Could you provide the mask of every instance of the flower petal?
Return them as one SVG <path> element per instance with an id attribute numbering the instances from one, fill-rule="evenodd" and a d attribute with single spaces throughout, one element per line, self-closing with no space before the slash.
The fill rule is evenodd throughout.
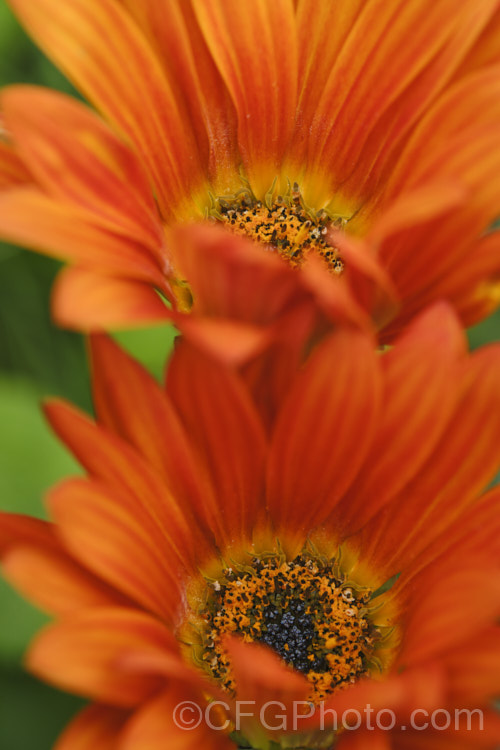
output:
<path id="1" fill-rule="evenodd" d="M 328 175 L 331 184 L 345 181 L 362 153 L 364 167 L 357 180 L 358 202 L 363 181 L 372 171 L 374 160 L 382 149 L 385 139 L 390 151 L 450 77 L 495 10 L 495 0 L 482 4 L 480 13 L 474 0 L 461 3 L 459 14 L 453 0 L 437 4 L 429 0 L 417 3 L 397 2 L 393 3 L 367 2 L 360 11 L 357 3 L 330 4 L 330 21 L 326 21 L 328 10 L 322 12 L 324 29 L 301 43 L 311 47 L 302 57 L 313 57 L 317 43 L 324 48 L 331 64 L 327 69 L 323 62 L 318 80 L 312 74 L 303 82 L 308 88 L 302 100 L 304 125 L 307 130 L 308 170 L 315 178 L 319 173 Z M 321 185 L 317 185 L 315 197 L 307 180 L 306 200 L 313 205 L 319 205 Z M 323 37 L 333 32 L 332 50 L 327 48 Z M 309 35 L 309 23 L 301 24 L 304 36 Z M 332 32 L 338 17 L 340 28 Z"/>
<path id="2" fill-rule="evenodd" d="M 119 738 L 124 725 L 128 717 L 128 712 L 110 707 L 94 704 L 81 711 L 66 729 L 55 745 L 54 750 L 119 750 Z"/>
<path id="3" fill-rule="evenodd" d="M 472 639 L 465 646 L 458 649 L 454 649 L 446 659 L 447 668 L 450 673 L 450 680 L 455 704 L 464 705 L 467 701 L 469 705 L 479 705 L 491 702 L 500 691 L 500 629 L 496 625 L 478 635 L 475 632 Z"/>
<path id="4" fill-rule="evenodd" d="M 194 7 L 203 35 L 234 102 L 238 118 L 238 142 L 244 166 L 253 190 L 259 198 L 263 198 L 279 171 L 283 154 L 291 135 L 295 116 L 297 61 L 296 32 L 293 5 L 290 0 L 275 0 L 271 3 L 261 0 L 250 3 L 234 3 L 229 0 L 214 0 L 209 3 L 195 0 Z"/>
<path id="5" fill-rule="evenodd" d="M 240 159 L 237 146 L 237 119 L 233 104 L 200 30 L 191 4 L 180 0 L 170 0 L 167 15 L 156 0 L 121 0 L 145 32 L 163 67 L 178 100 L 185 104 L 201 155 L 203 164 L 208 164 L 208 171 L 213 189 L 217 194 L 234 192 L 241 187 L 239 172 Z"/>
<path id="6" fill-rule="evenodd" d="M 307 699 L 310 692 L 310 685 L 303 675 L 293 670 L 284 663 L 273 650 L 260 644 L 246 643 L 236 637 L 228 637 L 225 644 L 228 654 L 235 682 L 236 716 L 240 716 L 240 726 L 242 734 L 257 747 L 261 746 L 259 740 L 269 736 L 276 738 L 283 733 L 283 713 L 290 722 L 292 708 L 296 709 L 298 705 L 307 707 Z M 241 712 L 241 707 L 248 706 L 248 715 Z"/>
<path id="7" fill-rule="evenodd" d="M 426 711 L 443 705 L 445 684 L 442 667 L 435 663 L 428 664 L 403 671 L 399 674 L 388 674 L 382 679 L 361 679 L 355 684 L 330 696 L 314 715 L 301 721 L 299 729 L 313 728 L 324 716 L 324 726 L 327 730 L 341 728 L 343 716 L 348 721 L 357 720 L 355 712 L 360 712 L 362 716 L 372 717 L 374 712 L 383 710 L 392 712 L 396 720 L 409 719 L 416 707 Z M 347 730 L 348 735 L 353 730 Z"/>
<path id="8" fill-rule="evenodd" d="M 93 400 L 99 423 L 125 440 L 152 466 L 165 478 L 169 489 L 180 502 L 188 517 L 190 525 L 196 526 L 199 509 L 203 504 L 203 488 L 198 479 L 198 468 L 186 432 L 174 407 L 164 392 L 148 372 L 123 351 L 109 338 L 103 335 L 94 335 L 91 339 Z M 132 402 L 135 408 L 130 408 Z"/>
<path id="9" fill-rule="evenodd" d="M 10 144 L 0 141 L 0 189 L 3 189 L 25 184 L 32 182 L 33 178 L 18 154 Z"/>
<path id="10" fill-rule="evenodd" d="M 190 197 L 203 186 L 204 178 L 199 162 L 196 145 L 189 121 L 179 110 L 176 99 L 165 78 L 158 60 L 135 24 L 125 11 L 113 0 L 68 0 L 62 7 L 59 0 L 12 0 L 12 7 L 21 21 L 40 46 L 111 122 L 137 147 L 150 173 L 156 189 L 161 208 L 167 217 L 184 212 L 189 216 L 197 213 Z"/>
<path id="11" fill-rule="evenodd" d="M 459 555 L 454 555 L 448 560 L 439 561 L 439 577 L 434 570 L 430 571 L 431 579 L 427 580 L 428 576 L 420 575 L 410 597 L 406 621 L 403 628 L 402 644 L 397 663 L 409 667 L 437 657 L 440 653 L 449 651 L 463 643 L 488 626 L 492 626 L 500 615 L 500 579 L 498 575 L 498 565 L 496 570 Z"/>
<path id="12" fill-rule="evenodd" d="M 360 730 L 358 731 L 349 731 L 345 732 L 339 737 L 338 750 L 366 750 L 368 747 L 371 750 L 393 750 L 392 739 L 388 732 L 374 731 L 367 733 Z M 353 716 L 355 722 L 357 717 Z"/>
<path id="13" fill-rule="evenodd" d="M 171 316 L 169 309 L 151 285 L 131 280 L 120 279 L 90 271 L 78 267 L 64 269 L 59 273 L 52 291 L 52 303 L 54 318 L 60 326 L 82 331 L 95 331 L 105 329 L 131 328 L 137 326 L 152 325 L 170 320 Z"/>
<path id="14" fill-rule="evenodd" d="M 165 750 L 165 743 L 167 738 L 169 750 L 230 750 L 235 748 L 234 743 L 221 731 L 212 729 L 203 718 L 206 707 L 205 701 L 200 696 L 185 690 L 181 692 L 177 685 L 163 692 L 137 711 L 127 726 L 120 745 L 120 750 Z M 208 721 L 214 724 L 216 711 L 208 709 L 207 713 Z M 184 706 L 186 723 L 182 723 L 182 710 Z M 194 723 L 189 723 L 189 718 L 194 718 Z M 200 718 L 199 725 L 195 722 Z"/>
<path id="15" fill-rule="evenodd" d="M 96 425 L 85 415 L 62 402 L 52 401 L 45 406 L 46 414 L 54 430 L 89 473 L 93 477 L 116 489 L 120 496 L 127 495 L 126 506 L 131 504 L 144 511 L 160 525 L 163 534 L 169 541 L 169 545 L 175 548 L 186 569 L 192 571 L 197 569 L 201 558 L 207 551 L 207 537 L 198 531 L 198 527 L 187 516 L 169 490 L 163 478 L 130 446 L 115 435 Z"/>
<path id="16" fill-rule="evenodd" d="M 372 557 L 374 566 L 387 570 L 390 576 L 411 564 L 426 547 L 447 532 L 453 522 L 471 506 L 498 469 L 500 437 L 500 396 L 498 385 L 500 378 L 500 347 L 490 346 L 478 350 L 464 363 L 457 404 L 453 415 L 440 439 L 438 446 L 407 487 L 364 529 L 362 544 L 366 558 Z"/>
<path id="17" fill-rule="evenodd" d="M 465 338 L 457 320 L 449 307 L 441 303 L 436 305 L 419 317 L 404 336 L 398 339 L 393 349 L 381 357 L 383 380 L 384 408 L 372 448 L 354 484 L 343 501 L 339 512 L 349 524 L 345 529 L 346 534 L 362 526 L 416 474 L 423 463 L 432 453 L 455 409 L 458 396 L 459 371 L 458 365 L 466 350 Z"/>
<path id="18" fill-rule="evenodd" d="M 293 383 L 278 417 L 272 443 L 268 469 L 268 502 L 272 516 L 280 530 L 307 535 L 310 529 L 327 517 L 355 477 L 368 452 L 376 428 L 379 404 L 380 374 L 378 360 L 371 337 L 354 331 L 341 329 L 327 338 L 310 357 L 306 366 Z"/>
<path id="19" fill-rule="evenodd" d="M 38 636 L 28 652 L 27 667 L 38 676 L 69 691 L 76 692 L 100 701 L 126 707 L 130 707 L 142 702 L 161 687 L 163 680 L 157 676 L 129 670 L 123 662 L 129 654 L 163 652 L 177 658 L 180 668 L 183 664 L 177 653 L 177 643 L 164 624 L 143 613 L 123 608 L 105 608 L 81 612 L 43 630 Z"/>
<path id="20" fill-rule="evenodd" d="M 94 481 L 75 479 L 66 481 L 50 491 L 49 500 L 50 510 L 57 523 L 59 532 L 65 544 L 80 562 L 122 592 L 170 623 L 174 622 L 181 599 L 179 576 L 181 563 L 173 545 L 175 531 L 172 523 L 171 538 L 165 535 L 162 529 L 141 505 L 115 487 L 111 489 Z"/>
<path id="21" fill-rule="evenodd" d="M 180 273 L 188 280 L 193 296 L 193 311 L 196 315 L 229 318 L 243 322 L 265 324 L 273 321 L 293 303 L 297 302 L 301 292 L 297 274 L 275 254 L 267 252 L 259 245 L 216 226 L 193 224 L 188 226 L 181 226 L 169 233 L 169 250 Z"/>
<path id="22" fill-rule="evenodd" d="M 49 613 L 64 615 L 88 607 L 121 605 L 130 604 L 128 599 L 88 571 L 81 567 L 65 552 L 53 552 L 47 549 L 16 546 L 3 558 L 2 565 L 3 575 L 30 600 Z"/>
<path id="23" fill-rule="evenodd" d="M 262 424 L 243 382 L 228 367 L 205 356 L 186 341 L 182 341 L 176 349 L 167 373 L 167 391 L 176 407 L 198 455 L 199 465 L 207 487 L 205 503 L 216 538 L 225 546 L 230 546 L 232 542 L 250 538 L 258 516 L 263 482 L 265 449 L 266 443 Z"/>
<path id="24" fill-rule="evenodd" d="M 151 187 L 141 164 L 133 152 L 120 142 L 96 115 L 80 103 L 67 96 L 35 86 L 14 86 L 3 90 L 1 100 L 6 122 L 21 154 L 41 185 L 54 197 L 96 213 L 96 218 L 104 219 L 115 225 L 116 229 L 144 244 L 160 257 L 160 251 L 163 241 L 163 233 Z"/>
<path id="25" fill-rule="evenodd" d="M 426 303 L 426 299 L 439 296 L 453 301 L 464 326 L 469 326 L 493 313 L 497 306 L 500 298 L 500 231 L 492 231 L 478 241 L 464 263 L 457 263 L 454 267 L 447 269 L 445 273 L 420 295 L 417 302 L 422 305 Z"/>
<path id="26" fill-rule="evenodd" d="M 0 193 L 0 229 L 3 239 L 49 255 L 90 266 L 98 272 L 109 273 L 122 277 L 146 281 L 164 287 L 164 275 L 160 269 L 158 260 L 143 246 L 133 240 L 97 224 L 95 215 L 87 211 L 57 202 L 37 190 L 29 188 L 21 188 Z M 31 221 L 26 221 L 28 215 Z"/>
<path id="27" fill-rule="evenodd" d="M 80 567 L 63 547 L 55 532 L 53 524 L 29 517 L 10 513 L 0 513 L 0 554 L 4 576 L 31 600 L 46 611 L 58 614 L 67 612 L 82 606 L 124 604 L 127 600 L 115 590 L 108 586 L 84 568 Z"/>
<path id="28" fill-rule="evenodd" d="M 15 513 L 0 512 L 0 554 L 7 553 L 12 546 L 25 545 L 39 546 L 51 550 L 56 550 L 59 546 L 54 531 L 53 525 L 43 520 Z"/>

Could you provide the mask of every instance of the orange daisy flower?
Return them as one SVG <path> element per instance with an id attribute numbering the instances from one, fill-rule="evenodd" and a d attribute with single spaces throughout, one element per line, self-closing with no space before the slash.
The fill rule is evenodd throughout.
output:
<path id="1" fill-rule="evenodd" d="M 3 92 L 2 107 L 8 137 L 0 151 L 5 193 L 0 200 L 0 232 L 9 240 L 68 259 L 73 267 L 64 272 L 55 299 L 56 314 L 63 323 L 88 328 L 168 318 L 155 289 L 176 305 L 188 304 L 188 296 L 170 250 L 166 226 L 206 217 L 260 241 L 298 267 L 306 265 L 309 255 L 319 255 L 338 286 L 355 282 L 360 268 L 372 272 L 375 260 L 393 282 L 400 305 L 383 337 L 388 340 L 421 308 L 440 297 L 451 300 L 466 325 L 487 314 L 499 302 L 499 236 L 487 230 L 499 211 L 499 0 L 413 0 L 339 0 L 234 3 L 229 0 L 172 0 L 167 4 L 154 0 L 10 0 L 13 9 L 37 42 L 98 109 L 115 133 L 95 114 L 70 98 L 32 87 L 14 87 Z M 375 310 L 379 327 L 388 321 Z M 366 298 L 355 289 L 358 300 L 366 306 Z"/>
<path id="2" fill-rule="evenodd" d="M 171 359 L 164 389 L 104 335 L 92 338 L 94 397 L 98 423 L 63 402 L 52 402 L 45 407 L 51 424 L 86 469 L 88 477 L 65 481 L 49 494 L 50 523 L 12 514 L 1 515 L 0 536 L 4 572 L 13 584 L 59 619 L 40 634 L 28 654 L 28 667 L 40 677 L 95 701 L 66 730 L 56 750 L 162 750 L 166 748 L 319 748 L 401 750 L 495 747 L 499 725 L 488 705 L 498 689 L 499 643 L 495 623 L 500 607 L 498 564 L 498 489 L 480 494 L 498 468 L 500 347 L 492 346 L 468 356 L 457 320 L 442 304 L 415 320 L 393 349 L 379 355 L 369 334 L 338 327 L 317 346 L 282 398 L 278 415 L 267 434 L 247 388 L 234 370 L 182 340 Z M 458 709 L 479 710 L 484 724 L 440 729 L 418 732 L 423 713 Z M 371 732 L 365 714 L 354 732 L 353 713 L 367 708 L 386 712 Z M 343 718 L 339 726 L 320 724 L 322 709 Z M 395 722 L 387 733 L 387 712 Z"/>

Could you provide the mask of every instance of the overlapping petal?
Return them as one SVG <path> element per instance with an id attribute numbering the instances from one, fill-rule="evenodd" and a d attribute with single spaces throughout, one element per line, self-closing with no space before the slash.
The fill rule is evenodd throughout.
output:
<path id="1" fill-rule="evenodd" d="M 155 186 L 162 209 L 167 216 L 193 214 L 192 199 L 199 191 L 205 179 L 189 120 L 181 115 L 175 96 L 165 78 L 157 58 L 136 26 L 114 0 L 93 1 L 71 0 L 66 3 L 62 14 L 57 2 L 42 0 L 36 4 L 22 0 L 14 0 L 12 7 L 43 49 L 122 133 L 136 145 L 144 160 Z M 103 45 L 100 40 L 109 36 L 109 44 Z M 113 29 L 113 35 L 108 34 L 109 29 Z"/>

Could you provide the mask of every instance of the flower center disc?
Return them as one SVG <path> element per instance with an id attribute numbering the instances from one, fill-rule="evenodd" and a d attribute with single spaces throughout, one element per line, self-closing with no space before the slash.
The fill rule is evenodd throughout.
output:
<path id="1" fill-rule="evenodd" d="M 275 556 L 264 559 L 254 558 L 249 566 L 239 570 L 231 568 L 224 569 L 220 580 L 214 582 L 205 607 L 200 614 L 205 624 L 205 635 L 201 660 L 209 672 L 230 692 L 235 687 L 231 674 L 231 667 L 223 645 L 223 637 L 227 634 L 239 635 L 245 642 L 256 642 L 268 645 L 288 664 L 306 676 L 311 685 L 310 699 L 316 703 L 322 701 L 325 696 L 345 687 L 370 671 L 370 658 L 379 633 L 369 620 L 367 607 L 372 591 L 365 589 L 356 592 L 339 574 L 335 562 L 315 560 L 301 554 L 289 563 Z"/>
<path id="2" fill-rule="evenodd" d="M 280 196 L 274 201 L 269 198 L 263 203 L 257 200 L 245 189 L 239 195 L 229 198 L 218 198 L 212 215 L 237 234 L 249 237 L 281 255 L 294 267 L 300 266 L 310 251 L 316 251 L 327 263 L 331 271 L 336 274 L 342 274 L 344 265 L 337 250 L 326 242 L 327 231 L 331 225 L 342 226 L 346 221 L 331 218 L 324 210 L 316 213 L 304 207 L 297 185 L 288 195 Z"/>

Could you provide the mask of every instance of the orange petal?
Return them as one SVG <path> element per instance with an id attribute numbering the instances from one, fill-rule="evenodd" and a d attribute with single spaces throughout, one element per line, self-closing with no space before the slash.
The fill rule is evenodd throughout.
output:
<path id="1" fill-rule="evenodd" d="M 63 269 L 58 276 L 52 291 L 52 304 L 54 317 L 59 325 L 73 329 L 86 331 L 152 325 L 170 320 L 172 316 L 168 308 L 151 285 L 132 280 L 116 278 L 77 267 Z"/>
<path id="2" fill-rule="evenodd" d="M 442 653 L 457 647 L 495 622 L 500 615 L 500 580 L 497 569 L 488 569 L 472 560 L 456 555 L 448 561 L 440 561 L 440 575 L 436 577 L 435 572 L 431 581 L 427 580 L 426 576 L 420 576 L 416 586 L 410 597 L 407 612 L 407 620 L 404 626 L 401 650 L 398 656 L 398 664 L 408 667 L 431 659 L 435 659 Z"/>
<path id="3" fill-rule="evenodd" d="M 53 91 L 33 86 L 14 86 L 3 90 L 1 100 L 5 118 L 19 151 L 42 186 L 50 195 L 96 213 L 96 217 L 112 223 L 117 230 L 144 244 L 159 256 L 163 240 L 163 233 L 151 187 L 141 164 L 133 152 L 122 143 L 118 139 L 91 110 L 69 97 Z"/>
<path id="4" fill-rule="evenodd" d="M 241 187 L 239 172 L 240 159 L 237 146 L 237 125 L 236 114 L 228 92 L 216 67 L 199 27 L 192 6 L 182 0 L 170 0 L 168 15 L 155 0 L 121 0 L 146 34 L 150 43 L 164 67 L 165 73 L 176 93 L 176 97 L 185 104 L 202 158 L 203 164 L 208 164 L 208 173 L 215 193 L 232 193 Z"/>
<path id="5" fill-rule="evenodd" d="M 390 569 L 393 573 L 400 570 L 403 563 L 406 567 L 430 544 L 447 532 L 453 522 L 471 505 L 498 470 L 498 446 L 500 442 L 500 396 L 498 385 L 500 378 L 500 347 L 490 346 L 478 350 L 464 363 L 457 405 L 434 453 L 421 468 L 410 484 L 386 509 L 383 517 L 379 516 L 365 529 L 363 546 L 367 555 L 374 555 L 374 564 Z"/>
<path id="6" fill-rule="evenodd" d="M 193 295 L 193 312 L 197 315 L 226 318 L 254 324 L 271 322 L 300 296 L 299 276 L 276 255 L 265 251 L 258 244 L 237 236 L 220 227 L 202 224 L 178 227 L 169 234 L 169 251 L 173 257 L 175 266 L 188 281 Z"/>
<path id="7" fill-rule="evenodd" d="M 496 12 L 490 20 L 490 22 L 467 55 L 456 75 L 457 79 L 465 76 L 471 71 L 497 64 L 500 62 L 500 53 L 498 44 L 498 40 L 500 31 L 500 8 L 497 8 Z"/>
<path id="8" fill-rule="evenodd" d="M 222 319 L 198 318 L 193 314 L 174 316 L 176 326 L 186 338 L 202 351 L 230 365 L 237 366 L 243 364 L 267 347 L 271 339 L 271 331 L 259 326 Z"/>
<path id="9" fill-rule="evenodd" d="M 380 258 L 395 283 L 400 297 L 409 302 L 414 297 L 435 283 L 449 270 L 453 271 L 459 265 L 467 266 L 467 257 L 473 245 L 496 217 L 498 197 L 498 188 L 493 182 L 500 166 L 500 150 L 496 141 L 497 127 L 476 134 L 475 140 L 465 137 L 460 143 L 454 142 L 441 151 L 442 165 L 434 165 L 425 179 L 433 179 L 431 172 L 442 172 L 466 187 L 468 199 L 460 210 L 451 210 L 442 217 L 424 223 L 412 229 L 398 233 L 380 247 Z"/>
<path id="10" fill-rule="evenodd" d="M 371 750 L 393 750 L 392 739 L 388 732 L 373 731 L 365 732 L 361 730 L 357 731 L 348 731 L 339 736 L 338 750 L 367 750 L 368 747 Z M 383 723 L 383 719 L 381 716 L 381 723 Z M 356 720 L 355 714 L 353 717 Z"/>
<path id="11" fill-rule="evenodd" d="M 235 745 L 223 732 L 210 727 L 210 723 L 215 725 L 216 710 L 206 708 L 207 704 L 200 696 L 185 690 L 180 691 L 178 686 L 172 686 L 169 690 L 165 691 L 148 703 L 136 713 L 127 726 L 120 745 L 120 750 L 165 750 L 166 737 L 168 739 L 168 750 L 233 750 Z M 195 718 L 193 724 L 188 720 Z"/>
<path id="12" fill-rule="evenodd" d="M 303 675 L 292 670 L 269 647 L 252 643 L 246 643 L 235 637 L 228 637 L 224 645 L 228 653 L 235 682 L 236 716 L 240 716 L 239 726 L 243 735 L 257 747 L 261 746 L 260 741 L 270 736 L 274 738 L 284 733 L 282 715 L 291 723 L 292 711 L 298 705 L 307 708 L 307 699 L 310 692 L 310 685 Z"/>
<path id="13" fill-rule="evenodd" d="M 207 542 L 204 536 L 198 534 L 198 527 L 188 518 L 168 489 L 163 478 L 126 443 L 115 435 L 96 425 L 85 415 L 63 402 L 53 401 L 45 405 L 45 412 L 54 430 L 90 474 L 117 490 L 122 497 L 125 492 L 129 499 L 128 502 L 142 509 L 161 526 L 162 532 L 167 538 L 172 534 L 169 545 L 176 549 L 186 568 L 191 570 L 196 569 L 200 561 L 196 554 L 205 555 Z"/>
<path id="14" fill-rule="evenodd" d="M 462 705 L 468 704 L 475 706 L 491 702 L 500 691 L 500 629 L 496 625 L 478 635 L 475 633 L 472 639 L 463 647 L 452 650 L 450 654 L 446 659 L 447 668 L 450 674 L 450 682 L 455 704 Z"/>
<path id="15" fill-rule="evenodd" d="M 379 363 L 371 338 L 366 335 L 341 329 L 325 340 L 310 357 L 305 368 L 292 385 L 277 420 L 273 437 L 268 469 L 268 499 L 270 510 L 280 530 L 306 535 L 312 527 L 326 518 L 352 482 L 368 451 L 376 428 L 378 414 L 380 380 Z"/>
<path id="16" fill-rule="evenodd" d="M 327 730 L 342 727 L 342 719 L 352 722 L 354 712 L 359 712 L 362 718 L 369 717 L 373 726 L 374 711 L 391 710 L 397 722 L 410 718 L 413 709 L 431 710 L 443 705 L 445 684 L 442 666 L 431 663 L 421 667 L 408 669 L 398 674 L 389 674 L 380 679 L 362 679 L 355 684 L 329 697 L 312 717 L 305 719 L 299 724 L 299 728 L 313 728 L 320 720 L 323 711 L 324 725 Z M 382 722 L 389 717 L 380 717 Z M 347 730 L 347 734 L 353 730 Z"/>
<path id="17" fill-rule="evenodd" d="M 95 222 L 96 216 L 88 211 L 57 202 L 32 188 L 20 188 L 0 193 L 0 232 L 3 239 L 49 255 L 74 261 L 93 267 L 98 271 L 155 283 L 160 287 L 164 285 L 164 276 L 159 267 L 159 263 L 145 247 L 124 236 L 116 234 Z"/>
<path id="18" fill-rule="evenodd" d="M 197 213 L 191 201 L 191 194 L 199 190 L 204 180 L 189 120 L 180 113 L 175 96 L 166 81 L 157 58 L 141 33 L 128 14 L 113 0 L 69 0 L 62 7 L 58 0 L 40 0 L 36 3 L 26 0 L 12 0 L 12 7 L 21 21 L 39 45 L 111 122 L 134 144 L 144 160 L 153 180 L 162 211 L 168 216 L 183 211 L 191 215 Z"/>
<path id="19" fill-rule="evenodd" d="M 52 490 L 49 496 L 50 510 L 58 525 L 58 530 L 66 545 L 78 560 L 107 582 L 168 622 L 173 623 L 181 600 L 179 575 L 181 564 L 172 544 L 175 533 L 172 527 L 172 539 L 165 536 L 161 528 L 139 503 L 116 488 L 111 489 L 94 481 L 75 479 L 66 481 Z"/>
<path id="20" fill-rule="evenodd" d="M 433 730 L 430 725 L 431 715 L 427 716 L 417 713 L 415 718 L 416 726 L 420 728 L 400 734 L 394 742 L 394 750 L 481 750 L 497 750 L 500 733 L 500 719 L 497 712 L 484 708 L 475 708 L 471 710 L 469 728 L 467 709 L 456 708 L 457 713 L 450 711 L 451 725 L 446 729 L 441 728 Z M 435 718 L 435 723 L 444 725 L 447 717 L 440 710 Z"/>
<path id="21" fill-rule="evenodd" d="M 199 457 L 200 468 L 208 484 L 205 502 L 214 532 L 223 545 L 250 538 L 259 512 L 262 491 L 266 442 L 262 424 L 243 382 L 227 367 L 203 355 L 185 340 L 176 349 L 167 373 L 167 391 L 176 407 Z"/>
<path id="22" fill-rule="evenodd" d="M 283 154 L 291 135 L 295 116 L 297 61 L 296 32 L 293 6 L 291 0 L 275 0 L 271 3 L 261 0 L 250 3 L 234 3 L 229 0 L 214 0 L 210 3 L 194 1 L 194 7 L 203 35 L 234 102 L 238 118 L 238 142 L 244 166 L 255 194 L 261 199 L 279 172 Z"/>
<path id="23" fill-rule="evenodd" d="M 57 550 L 59 546 L 58 541 L 54 533 L 53 525 L 43 520 L 14 513 L 0 512 L 0 554 L 4 554 L 13 546 L 28 545 L 38 546 L 51 550 Z"/>
<path id="24" fill-rule="evenodd" d="M 5 556 L 2 563 L 3 575 L 30 600 L 46 611 L 58 615 L 63 615 L 87 607 L 120 605 L 130 603 L 125 597 L 80 566 L 65 551 L 55 552 L 47 549 L 22 547 L 14 547 Z"/>
<path id="25" fill-rule="evenodd" d="M 466 173 L 462 175 L 456 171 L 456 164 L 460 162 L 460 155 L 455 154 L 458 159 L 454 159 L 454 148 L 460 143 L 465 145 L 468 141 L 471 149 L 475 148 L 477 139 L 484 132 L 498 128 L 500 113 L 499 96 L 500 92 L 499 65 L 478 71 L 457 82 L 441 97 L 435 103 L 412 134 L 391 174 L 386 196 L 388 198 L 400 193 L 405 189 L 422 183 L 431 170 L 442 179 L 460 176 L 465 184 L 469 184 L 470 178 L 474 176 L 474 166 L 472 160 L 469 168 L 470 176 Z M 496 156 L 498 145 L 491 155 Z"/>
<path id="26" fill-rule="evenodd" d="M 494 555 L 498 545 L 497 541 L 500 537 L 500 488 L 496 487 L 485 494 L 471 505 L 467 512 L 460 514 L 454 522 L 448 525 L 444 533 L 437 537 L 424 551 L 419 554 L 418 559 L 412 563 L 411 568 L 406 577 L 419 575 L 422 568 L 432 564 L 444 553 L 468 556 L 472 559 L 478 558 L 481 554 Z"/>
<path id="27" fill-rule="evenodd" d="M 347 283 L 345 278 L 333 276 L 325 267 L 323 260 L 311 254 L 302 266 L 300 274 L 303 285 L 310 290 L 316 303 L 330 321 L 351 323 L 360 328 L 368 331 L 372 329 L 372 319 L 358 303 Z"/>
<path id="28" fill-rule="evenodd" d="M 397 341 L 393 349 L 381 357 L 384 401 L 380 424 L 371 449 L 354 485 L 348 493 L 339 512 L 348 524 L 346 532 L 359 528 L 399 491 L 404 487 L 434 450 L 455 409 L 458 396 L 458 360 L 465 355 L 466 345 L 465 338 L 457 320 L 449 307 L 441 303 L 436 305 L 419 317 L 404 336 Z"/>
<path id="29" fill-rule="evenodd" d="M 3 189 L 32 182 L 32 176 L 18 154 L 11 145 L 4 142 L 0 142 L 0 189 Z"/>
<path id="30" fill-rule="evenodd" d="M 142 702 L 162 686 L 162 678 L 129 670 L 123 663 L 128 654 L 165 652 L 175 657 L 177 653 L 177 643 L 164 624 L 141 612 L 122 608 L 104 608 L 81 612 L 43 630 L 32 645 L 27 656 L 27 667 L 37 676 L 68 691 L 79 693 L 103 702 L 125 707 L 130 707 Z M 177 657 L 181 668 L 182 661 Z"/>
<path id="31" fill-rule="evenodd" d="M 479 6 L 473 1 L 460 4 L 460 13 L 454 12 L 447 22 L 439 20 L 442 45 L 438 53 L 392 103 L 387 108 L 379 119 L 374 120 L 375 126 L 364 144 L 355 170 L 341 188 L 343 193 L 358 195 L 361 189 L 365 194 L 376 194 L 382 187 L 384 181 L 399 159 L 399 150 L 406 139 L 411 137 L 412 129 L 419 119 L 438 97 L 450 87 L 450 79 L 469 48 L 476 43 L 482 30 L 488 27 L 489 21 L 496 8 L 496 0 L 489 0 Z M 352 159 L 357 157 L 356 151 L 361 145 L 357 138 L 352 144 Z"/>
<path id="32" fill-rule="evenodd" d="M 196 525 L 199 512 L 197 508 L 202 506 L 204 491 L 198 480 L 198 468 L 188 437 L 176 411 L 164 392 L 148 372 L 122 350 L 109 338 L 103 335 L 95 335 L 91 338 L 93 399 L 99 423 L 125 440 L 166 479 L 169 490 L 178 498 L 189 519 L 190 525 Z M 135 408 L 130 408 L 132 402 Z"/>
<path id="33" fill-rule="evenodd" d="M 119 739 L 124 725 L 128 717 L 128 712 L 123 710 L 94 704 L 81 711 L 66 729 L 55 745 L 54 750 L 119 750 Z"/>
<path id="34" fill-rule="evenodd" d="M 443 297 L 452 300 L 456 307 L 464 326 L 469 326 L 486 317 L 494 311 L 499 304 L 500 292 L 500 232 L 492 231 L 477 242 L 468 256 L 466 262 L 457 264 L 446 272 L 428 291 L 430 295 Z M 425 297 L 419 300 L 421 304 L 425 304 Z"/>
<path id="35" fill-rule="evenodd" d="M 310 174 L 322 173 L 329 176 L 330 182 L 343 181 L 351 172 L 368 140 L 373 139 L 365 157 L 365 179 L 387 136 L 389 146 L 393 145 L 416 119 L 454 71 L 467 49 L 479 34 L 494 10 L 494 0 L 484 5 L 480 14 L 474 0 L 461 4 L 459 14 L 453 0 L 446 0 L 438 5 L 429 0 L 417 3 L 400 2 L 389 4 L 365 3 L 359 12 L 357 3 L 348 11 L 339 11 L 339 22 L 346 25 L 342 40 L 334 41 L 335 52 L 325 81 L 325 69 L 317 82 L 312 78 L 306 82 L 310 89 L 306 94 L 307 110 L 303 117 L 308 131 L 309 160 L 308 165 Z M 329 24 L 324 10 L 323 17 L 327 24 L 324 34 L 337 23 L 337 5 L 331 11 Z M 376 128 L 385 116 L 385 127 L 378 132 Z M 308 34 L 308 24 L 304 24 L 304 35 Z M 314 206 L 318 201 L 310 199 Z"/>

